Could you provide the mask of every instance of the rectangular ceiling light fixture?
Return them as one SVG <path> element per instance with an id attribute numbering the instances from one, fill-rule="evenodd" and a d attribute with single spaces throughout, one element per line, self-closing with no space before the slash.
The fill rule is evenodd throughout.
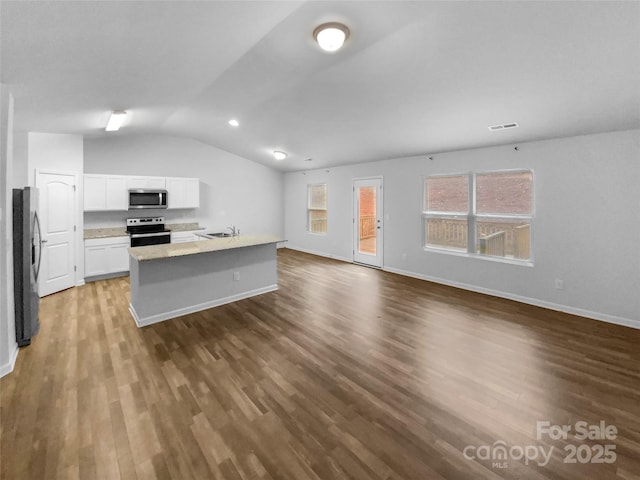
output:
<path id="1" fill-rule="evenodd" d="M 495 131 L 514 128 L 520 127 L 517 123 L 513 122 L 512 123 L 502 124 L 490 126 L 487 128 L 491 131 Z"/>
<path id="2" fill-rule="evenodd" d="M 107 131 L 117 131 L 121 126 L 126 117 L 127 113 L 126 111 L 113 111 L 111 114 L 105 129 Z"/>

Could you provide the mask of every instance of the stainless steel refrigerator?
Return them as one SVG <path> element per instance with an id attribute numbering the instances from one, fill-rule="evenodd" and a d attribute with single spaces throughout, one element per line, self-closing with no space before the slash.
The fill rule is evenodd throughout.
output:
<path id="1" fill-rule="evenodd" d="M 32 337 L 39 332 L 39 310 L 38 277 L 39 272 L 42 246 L 39 221 L 36 209 L 37 203 L 37 189 L 30 187 L 22 189 L 13 189 L 13 246 L 14 268 L 14 288 L 16 339 L 19 346 L 30 345 Z"/>

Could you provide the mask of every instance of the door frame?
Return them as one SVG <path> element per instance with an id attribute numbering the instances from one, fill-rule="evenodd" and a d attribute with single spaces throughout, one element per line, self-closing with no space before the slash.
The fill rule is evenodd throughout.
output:
<path id="1" fill-rule="evenodd" d="M 358 177 L 352 179 L 352 212 L 353 216 L 352 241 L 352 259 L 354 263 L 376 268 L 383 268 L 384 262 L 383 254 L 384 252 L 383 244 L 384 240 L 384 188 L 383 175 L 378 176 Z M 356 259 L 356 250 L 358 247 L 358 238 L 359 226 L 356 220 L 358 213 L 358 199 L 356 193 L 356 183 L 364 181 L 379 181 L 378 191 L 376 197 L 376 217 L 378 225 L 376 239 L 376 256 L 370 256 L 375 259 L 375 263 L 366 262 L 361 259 Z"/>
<path id="2" fill-rule="evenodd" d="M 75 268 L 73 278 L 74 286 L 78 286 L 84 284 L 84 278 L 83 273 L 84 262 L 80 262 L 80 248 L 83 244 L 79 224 L 79 194 L 82 190 L 78 185 L 78 173 L 73 171 L 65 171 L 37 168 L 35 167 L 33 184 L 38 191 L 38 203 L 37 210 L 40 214 L 41 206 L 41 186 L 39 180 L 40 174 L 72 176 L 74 189 L 73 198 L 73 216 L 74 230 L 72 251 Z M 38 282 L 39 289 L 43 277 L 41 276 Z M 80 274 L 81 281 L 78 280 Z"/>

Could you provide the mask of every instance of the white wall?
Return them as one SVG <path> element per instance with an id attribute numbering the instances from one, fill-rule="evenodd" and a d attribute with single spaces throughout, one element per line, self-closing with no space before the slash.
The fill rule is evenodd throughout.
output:
<path id="1" fill-rule="evenodd" d="M 637 251 L 640 234 L 640 130 L 634 130 L 520 144 L 517 152 L 512 145 L 437 154 L 432 162 L 425 156 L 362 164 L 324 170 L 285 174 L 285 236 L 289 241 L 289 247 L 347 260 L 352 259 L 352 180 L 357 177 L 384 176 L 384 269 L 460 287 L 640 328 L 640 256 Z M 535 182 L 534 267 L 515 265 L 491 260 L 424 251 L 421 244 L 422 238 L 421 207 L 423 175 L 516 168 L 533 169 Z M 327 182 L 329 191 L 329 211 L 328 232 L 325 237 L 306 233 L 306 184 Z M 555 290 L 555 278 L 564 280 L 564 290 Z"/>
<path id="2" fill-rule="evenodd" d="M 13 139 L 14 135 L 13 128 L 14 98 L 6 86 L 0 84 L 0 128 L 1 132 L 0 139 L 0 263 L 0 377 L 12 372 L 18 350 L 15 335 L 14 290 L 13 285 L 13 258 L 12 197 L 13 179 Z"/>
<path id="3" fill-rule="evenodd" d="M 233 223 L 244 233 L 268 233 L 282 235 L 284 230 L 283 219 L 283 174 L 267 167 L 197 141 L 178 137 L 155 135 L 130 136 L 117 134 L 113 138 L 85 139 L 85 173 L 193 177 L 200 177 L 200 208 L 191 210 L 149 210 L 144 213 L 166 216 L 166 223 L 198 222 L 207 229 L 221 231 Z M 141 216 L 127 212 L 105 213 L 85 213 L 85 228 L 94 228 L 106 226 L 124 226 L 124 220 L 129 216 Z"/>
<path id="4" fill-rule="evenodd" d="M 41 133 L 29 132 L 27 141 L 28 173 L 29 185 L 36 186 L 36 170 L 70 173 L 76 174 L 76 203 L 77 207 L 76 216 L 77 233 L 76 238 L 76 285 L 84 284 L 84 276 L 83 221 L 82 201 L 83 195 L 82 181 L 83 169 L 83 139 L 82 135 Z"/>
<path id="5" fill-rule="evenodd" d="M 13 139 L 13 185 L 17 188 L 22 188 L 29 185 L 28 166 L 28 133 L 24 132 L 14 132 Z"/>

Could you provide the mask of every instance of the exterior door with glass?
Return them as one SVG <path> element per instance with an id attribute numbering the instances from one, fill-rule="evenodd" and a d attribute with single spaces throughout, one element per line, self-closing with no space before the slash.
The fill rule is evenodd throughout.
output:
<path id="1" fill-rule="evenodd" d="M 380 268 L 383 264 L 383 210 L 382 177 L 359 179 L 354 180 L 353 192 L 354 198 L 354 239 L 353 258 L 354 262 Z"/>

